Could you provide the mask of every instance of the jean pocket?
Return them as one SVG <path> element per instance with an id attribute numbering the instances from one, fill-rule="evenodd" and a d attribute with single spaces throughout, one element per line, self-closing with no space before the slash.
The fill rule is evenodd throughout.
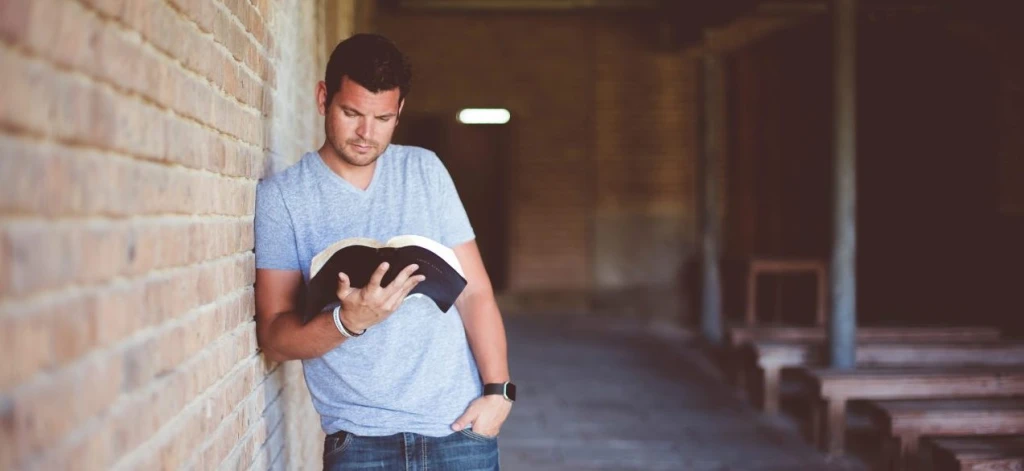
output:
<path id="1" fill-rule="evenodd" d="M 353 438 L 352 433 L 340 432 L 326 437 L 324 447 L 324 454 L 323 456 L 325 460 L 341 454 L 350 444 Z"/>
<path id="2" fill-rule="evenodd" d="M 478 433 L 469 428 L 466 428 L 460 431 L 465 436 L 476 441 L 491 442 L 496 441 L 498 437 L 496 436 L 491 436 Z"/>

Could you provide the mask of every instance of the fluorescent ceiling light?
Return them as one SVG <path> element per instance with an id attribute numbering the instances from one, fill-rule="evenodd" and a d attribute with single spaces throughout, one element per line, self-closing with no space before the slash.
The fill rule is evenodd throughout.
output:
<path id="1" fill-rule="evenodd" d="M 499 108 L 468 108 L 459 111 L 457 118 L 460 123 L 467 124 L 506 124 L 510 119 L 510 113 L 507 109 Z"/>

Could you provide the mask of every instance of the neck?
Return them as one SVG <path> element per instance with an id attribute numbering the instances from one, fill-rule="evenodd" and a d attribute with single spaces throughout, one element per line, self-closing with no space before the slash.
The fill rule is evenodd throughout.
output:
<path id="1" fill-rule="evenodd" d="M 372 181 L 377 162 L 375 161 L 369 165 L 365 166 L 356 166 L 348 163 L 331 148 L 329 144 L 325 143 L 318 151 L 321 159 L 333 172 L 357 188 L 362 190 L 366 190 Z"/>

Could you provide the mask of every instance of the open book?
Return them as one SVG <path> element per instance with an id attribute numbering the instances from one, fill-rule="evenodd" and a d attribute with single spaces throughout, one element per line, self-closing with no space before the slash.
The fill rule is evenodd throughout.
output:
<path id="1" fill-rule="evenodd" d="M 349 276 L 352 288 L 363 288 L 368 284 L 371 276 L 381 263 L 387 262 L 391 265 L 381 281 L 382 286 L 387 287 L 405 267 L 416 263 L 420 268 L 414 273 L 424 275 L 425 279 L 412 290 L 409 296 L 420 295 L 429 297 L 442 312 L 447 312 L 467 285 L 463 270 L 453 251 L 444 245 L 425 237 L 412 235 L 395 236 L 383 244 L 375 240 L 366 238 L 349 238 L 338 241 L 320 252 L 311 260 L 310 277 L 306 295 L 305 321 L 309 320 L 326 306 L 339 301 L 337 294 L 339 271 Z"/>

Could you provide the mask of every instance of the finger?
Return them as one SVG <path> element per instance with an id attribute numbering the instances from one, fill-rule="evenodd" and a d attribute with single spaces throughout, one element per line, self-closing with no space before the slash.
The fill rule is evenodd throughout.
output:
<path id="1" fill-rule="evenodd" d="M 428 278 L 422 274 L 418 274 L 415 276 L 410 276 L 405 282 L 398 286 L 388 299 L 389 301 L 406 297 L 421 282 Z M 395 285 L 399 285 L 396 282 Z"/>
<path id="2" fill-rule="evenodd" d="M 388 262 L 383 262 L 373 273 L 367 286 L 369 288 L 371 287 L 376 288 L 381 287 L 382 280 L 384 276 L 388 270 L 390 266 Z"/>
<path id="3" fill-rule="evenodd" d="M 395 309 L 414 288 L 421 282 L 426 279 L 424 275 L 418 275 L 407 279 L 405 283 L 400 290 L 393 294 L 388 300 L 388 306 L 391 310 Z"/>
<path id="4" fill-rule="evenodd" d="M 352 291 L 350 279 L 345 273 L 339 272 L 338 275 L 339 280 L 337 289 L 336 293 L 339 299 L 345 299 Z"/>
<path id="5" fill-rule="evenodd" d="M 472 430 L 476 433 L 488 437 L 495 437 L 499 435 L 500 431 L 500 427 L 496 428 L 479 421 L 472 424 Z"/>
<path id="6" fill-rule="evenodd" d="M 401 290 L 410 276 L 418 270 L 419 266 L 416 264 L 410 264 L 402 270 L 388 286 L 389 294 L 393 294 L 396 292 Z"/>
<path id="7" fill-rule="evenodd" d="M 476 418 L 476 414 L 474 409 L 470 408 L 455 421 L 451 426 L 452 430 L 457 432 L 462 430 L 470 425 Z"/>

